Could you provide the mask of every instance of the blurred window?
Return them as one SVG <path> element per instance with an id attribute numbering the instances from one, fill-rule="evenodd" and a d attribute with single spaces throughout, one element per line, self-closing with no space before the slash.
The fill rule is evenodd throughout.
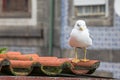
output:
<path id="1" fill-rule="evenodd" d="M 28 26 L 33 26 L 37 25 L 37 0 L 0 0 L 0 25 L 4 26 L 8 25 L 6 26 L 26 26 L 30 25 Z"/>
<path id="2" fill-rule="evenodd" d="M 113 26 L 114 14 L 114 0 L 73 0 L 73 8 L 74 12 L 73 13 L 73 17 L 75 21 L 79 19 L 81 19 L 85 20 L 88 26 Z"/>
<path id="3" fill-rule="evenodd" d="M 98 5 L 90 6 L 92 5 L 88 6 L 75 6 L 76 13 L 74 13 L 78 16 L 84 16 L 97 15 L 105 15 L 105 5 Z"/>
<path id="4" fill-rule="evenodd" d="M 96 0 L 74 0 L 74 1 L 75 15 L 78 16 L 107 16 L 108 14 L 108 0 L 98 0 L 100 1 Z"/>
<path id="5" fill-rule="evenodd" d="M 0 7 L 0 17 L 5 18 L 17 18 L 30 17 L 31 15 L 31 6 L 30 1 L 32 0 L 0 0 L 0 4 L 1 2 Z"/>

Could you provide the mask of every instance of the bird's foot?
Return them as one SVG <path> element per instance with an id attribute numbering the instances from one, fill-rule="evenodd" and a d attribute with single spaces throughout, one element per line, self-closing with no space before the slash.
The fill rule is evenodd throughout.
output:
<path id="1" fill-rule="evenodd" d="M 77 63 L 81 60 L 75 58 L 73 59 L 72 60 L 73 63 Z"/>
<path id="2" fill-rule="evenodd" d="M 91 61 L 89 59 L 82 59 L 80 60 L 84 62 Z"/>

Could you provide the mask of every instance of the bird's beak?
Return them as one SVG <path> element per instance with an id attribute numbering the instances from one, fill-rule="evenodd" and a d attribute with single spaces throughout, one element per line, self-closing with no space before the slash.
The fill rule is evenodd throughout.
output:
<path id="1" fill-rule="evenodd" d="M 80 27 L 80 30 L 83 31 L 85 29 L 82 27 Z"/>

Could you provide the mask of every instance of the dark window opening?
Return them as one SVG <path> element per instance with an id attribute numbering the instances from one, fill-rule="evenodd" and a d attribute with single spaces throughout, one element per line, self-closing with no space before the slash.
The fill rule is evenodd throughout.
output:
<path id="1" fill-rule="evenodd" d="M 2 0 L 0 3 L 1 3 L 0 8 L 1 8 L 0 11 L 0 18 L 30 18 L 31 16 L 31 0 Z"/>
<path id="2" fill-rule="evenodd" d="M 28 11 L 28 0 L 3 0 L 3 11 L 7 12 L 11 11 L 14 12 L 21 11 L 19 12 Z"/>

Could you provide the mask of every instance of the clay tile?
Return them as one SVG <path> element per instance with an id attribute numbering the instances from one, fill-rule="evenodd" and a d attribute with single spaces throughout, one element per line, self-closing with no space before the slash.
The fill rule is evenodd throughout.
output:
<path id="1" fill-rule="evenodd" d="M 33 60 L 32 57 L 23 55 L 7 55 L 7 58 L 11 60 L 19 60 L 28 61 L 32 61 Z"/>
<path id="2" fill-rule="evenodd" d="M 5 54 L 16 55 L 21 55 L 21 52 L 15 51 L 17 52 L 13 51 L 9 51 Z"/>
<path id="3" fill-rule="evenodd" d="M 30 68 L 32 66 L 33 62 L 34 61 L 26 61 L 14 60 L 10 60 L 10 61 L 12 68 Z"/>

